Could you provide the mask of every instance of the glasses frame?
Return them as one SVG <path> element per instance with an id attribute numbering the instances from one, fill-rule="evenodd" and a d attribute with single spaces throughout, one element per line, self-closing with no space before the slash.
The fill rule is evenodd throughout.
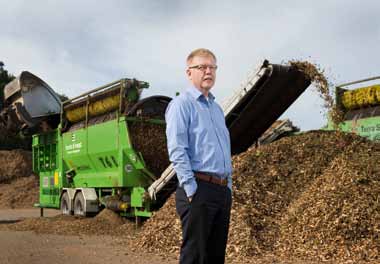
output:
<path id="1" fill-rule="evenodd" d="M 216 65 L 210 65 L 198 64 L 200 65 L 189 66 L 188 69 L 195 69 L 199 70 L 203 72 L 206 72 L 207 68 L 211 69 L 210 70 L 210 71 L 215 72 L 217 70 L 218 66 Z"/>

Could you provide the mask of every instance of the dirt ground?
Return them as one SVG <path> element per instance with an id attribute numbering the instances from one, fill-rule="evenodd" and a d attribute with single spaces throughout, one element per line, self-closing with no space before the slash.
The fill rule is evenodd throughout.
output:
<path id="1" fill-rule="evenodd" d="M 74 228 L 68 228 L 68 224 L 71 223 L 75 226 L 83 227 L 92 221 L 100 221 L 96 218 L 84 219 L 78 219 L 74 217 L 64 217 L 59 215 L 59 211 L 51 209 L 44 211 L 45 217 L 39 218 L 39 209 L 27 208 L 29 209 L 0 209 L 0 263 L 5 264 L 44 263 L 68 263 L 72 264 L 81 263 L 89 263 L 93 264 L 102 263 L 122 263 L 151 264 L 165 263 L 170 264 L 178 263 L 178 256 L 175 254 L 169 254 L 164 252 L 150 253 L 141 248 L 136 248 L 132 242 L 133 236 L 130 228 L 117 229 L 122 233 L 123 229 L 126 233 L 125 237 L 118 235 L 86 235 Z M 265 256 L 267 257 L 253 258 L 248 262 L 234 261 L 228 261 L 225 263 L 240 264 L 246 263 L 259 264 L 317 264 L 322 262 L 314 262 L 295 259 L 280 259 L 274 256 Z M 63 232 L 58 231 L 60 223 L 64 225 Z M 23 230 L 23 224 L 34 231 Z M 100 219 L 109 218 L 108 214 Z M 112 225 L 113 219 L 108 219 Z M 108 233 L 105 229 L 103 233 Z M 324 262 L 322 263 L 331 263 L 335 262 Z"/>
<path id="2" fill-rule="evenodd" d="M 99 237 L 87 236 L 66 236 L 56 235 L 38 234 L 26 231 L 17 232 L 11 231 L 0 231 L 0 263 L 6 264 L 45 263 L 65 264 L 70 263 L 89 263 L 93 264 L 114 263 L 131 263 L 142 264 L 177 263 L 176 259 L 169 259 L 155 255 L 139 252 L 134 252 L 123 244 L 119 244 L 112 237 L 106 236 Z"/>
<path id="3" fill-rule="evenodd" d="M 12 151 L 0 151 L 0 264 L 46 263 L 123 263 L 132 263 L 141 264 L 150 263 L 154 264 L 163 263 L 177 263 L 176 256 L 167 257 L 149 253 L 136 251 L 128 245 L 128 239 L 117 238 L 107 235 L 88 236 L 79 230 L 83 229 L 90 232 L 85 226 L 91 226 L 91 221 L 97 221 L 106 234 L 117 219 L 112 218 L 112 215 L 103 214 L 93 219 L 67 219 L 59 216 L 60 212 L 54 209 L 44 210 L 44 218 L 39 218 L 40 212 L 38 208 L 33 208 L 33 204 L 38 202 L 38 195 L 39 187 L 38 178 L 31 173 L 31 152 L 16 150 Z M 9 227 L 21 225 L 20 230 Z M 60 227 L 65 226 L 64 231 L 59 234 Z M 125 228 L 119 231 L 129 232 Z M 34 229 L 28 227 L 40 227 Z"/>
<path id="4" fill-rule="evenodd" d="M 110 263 L 159 264 L 164 263 L 171 264 L 178 263 L 177 256 L 173 255 L 163 255 L 149 253 L 142 251 L 137 251 L 129 246 L 127 241 L 109 236 L 73 236 L 61 235 L 39 234 L 29 231 L 14 231 L 4 230 L 4 224 L 0 225 L 0 263 L 4 264 L 45 263 L 65 264 L 86 263 L 97 264 Z M 265 258 L 252 259 L 249 263 L 278 264 L 300 264 L 305 262 L 300 260 L 280 260 L 273 257 L 267 257 Z M 319 262 L 306 262 L 311 264 L 316 264 Z M 241 262 L 231 262 L 237 264 L 244 264 Z"/>
<path id="5" fill-rule="evenodd" d="M 39 217 L 40 211 L 36 208 L 25 208 L 21 209 L 0 209 L 0 263 L 4 264 L 45 263 L 92 263 L 126 263 L 147 264 L 166 263 L 170 264 L 178 263 L 178 255 L 174 253 L 161 252 L 151 253 L 142 248 L 136 247 L 133 240 L 138 233 L 131 222 L 119 222 L 121 218 L 116 218 L 109 211 L 105 211 L 96 217 L 90 218 L 77 218 L 73 216 L 62 216 L 58 210 L 50 209 L 44 209 L 44 217 Z M 229 261 L 225 263 L 240 264 L 246 263 L 279 264 L 302 264 L 306 262 L 302 260 L 279 259 L 273 255 L 259 258 L 253 258 L 248 261 Z M 91 226 L 103 229 L 94 231 Z M 125 236 L 120 236 L 121 232 L 125 232 Z M 307 261 L 310 264 L 320 263 Z M 92 233 L 97 235 L 88 235 Z"/>

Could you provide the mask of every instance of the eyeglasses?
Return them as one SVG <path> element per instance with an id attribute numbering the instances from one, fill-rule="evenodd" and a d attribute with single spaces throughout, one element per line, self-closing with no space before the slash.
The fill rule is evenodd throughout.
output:
<path id="1" fill-rule="evenodd" d="M 217 67 L 217 65 L 205 65 L 201 64 L 199 65 L 189 66 L 189 69 L 197 69 L 203 72 L 205 72 L 209 67 L 210 71 L 216 71 Z"/>

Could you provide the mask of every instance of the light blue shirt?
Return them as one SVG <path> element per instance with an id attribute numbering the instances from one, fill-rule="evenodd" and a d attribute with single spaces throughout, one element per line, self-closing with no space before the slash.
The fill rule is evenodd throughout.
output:
<path id="1" fill-rule="evenodd" d="M 206 172 L 223 179 L 228 178 L 228 187 L 232 189 L 232 181 L 231 177 L 232 173 L 231 154 L 230 139 L 229 132 L 226 126 L 224 114 L 220 106 L 214 101 L 215 97 L 209 92 L 208 100 L 196 87 L 191 87 L 172 100 L 167 108 L 165 117 L 166 121 L 166 132 L 169 156 L 170 161 L 172 162 L 180 184 L 184 189 L 188 197 L 194 195 L 197 189 L 197 183 L 194 176 L 194 171 Z"/>

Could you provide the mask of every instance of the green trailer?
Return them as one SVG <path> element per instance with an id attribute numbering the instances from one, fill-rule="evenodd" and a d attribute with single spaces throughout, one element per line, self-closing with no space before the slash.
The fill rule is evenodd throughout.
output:
<path id="1" fill-rule="evenodd" d="M 96 214 L 102 206 L 117 211 L 124 216 L 150 217 L 153 203 L 145 191 L 158 177 L 163 172 L 159 169 L 169 165 L 163 138 L 165 126 L 164 112 L 171 98 L 163 96 L 154 96 L 142 100 L 138 100 L 141 89 L 149 87 L 147 83 L 128 79 L 123 79 L 86 93 L 62 103 L 61 120 L 60 125 L 52 131 L 33 135 L 33 169 L 40 177 L 40 201 L 38 206 L 42 208 L 60 208 L 64 214 L 85 215 Z M 156 138 L 156 145 L 153 150 L 163 164 L 159 167 L 152 164 L 147 164 L 143 157 L 145 151 L 149 151 L 150 146 L 142 146 L 135 143 L 149 130 L 150 136 Z"/>
<path id="2" fill-rule="evenodd" d="M 336 95 L 336 103 L 338 108 L 343 114 L 343 121 L 336 126 L 330 118 L 326 130 L 334 130 L 338 128 L 342 131 L 350 133 L 354 133 L 372 140 L 380 141 L 380 84 L 374 84 L 362 86 L 362 84 L 370 82 L 375 82 L 380 79 L 380 76 L 342 84 L 336 87 L 335 93 Z M 360 85 L 360 87 L 353 89 L 349 89 L 347 88 L 352 85 Z"/>

